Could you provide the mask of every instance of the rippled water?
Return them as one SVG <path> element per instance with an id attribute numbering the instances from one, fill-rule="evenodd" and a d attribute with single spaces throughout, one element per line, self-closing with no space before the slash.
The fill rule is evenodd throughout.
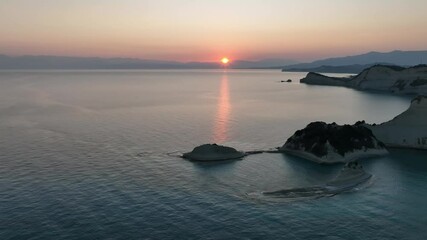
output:
<path id="1" fill-rule="evenodd" d="M 287 202 L 260 196 L 261 192 L 318 185 L 326 182 L 336 175 L 342 166 L 323 166 L 282 154 L 262 154 L 249 156 L 243 160 L 211 164 L 202 164 L 185 161 L 174 156 L 203 143 L 215 142 L 232 146 L 242 150 L 268 149 L 279 146 L 298 129 L 315 120 L 343 123 L 353 123 L 359 119 L 373 123 L 389 120 L 409 106 L 409 98 L 396 96 L 354 91 L 346 88 L 311 86 L 297 83 L 305 74 L 248 70 L 210 71 L 70 71 L 0 72 L 0 239 L 426 239 L 425 227 L 427 223 L 427 152 L 394 149 L 390 156 L 362 161 L 366 170 L 374 175 L 369 187 L 343 194 L 314 200 Z M 294 79 L 293 83 L 279 83 L 289 78 Z"/>

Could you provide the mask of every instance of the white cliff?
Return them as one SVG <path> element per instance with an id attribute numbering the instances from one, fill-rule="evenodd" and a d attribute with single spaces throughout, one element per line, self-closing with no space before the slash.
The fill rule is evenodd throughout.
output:
<path id="1" fill-rule="evenodd" d="M 427 96 L 419 96 L 412 100 L 410 107 L 407 110 L 388 122 L 383 123 L 379 125 L 374 125 L 368 126 L 373 132 L 376 137 L 389 147 L 401 147 L 406 148 L 427 149 Z"/>
<path id="2" fill-rule="evenodd" d="M 376 66 L 371 67 L 364 70 L 359 74 L 349 79 L 347 78 L 334 78 L 314 73 L 309 73 L 305 78 L 301 79 L 301 83 L 317 85 L 344 86 L 354 88 L 360 90 L 366 90 L 383 91 L 402 94 L 427 94 L 427 65 L 422 65 L 406 68 L 395 66 L 376 65 Z"/>
<path id="3" fill-rule="evenodd" d="M 386 66 L 378 65 L 365 70 L 350 81 L 350 86 L 362 90 L 371 90 L 390 91 L 396 93 L 420 94 L 427 93 L 427 65 L 422 65 L 409 68 L 405 68 Z"/>

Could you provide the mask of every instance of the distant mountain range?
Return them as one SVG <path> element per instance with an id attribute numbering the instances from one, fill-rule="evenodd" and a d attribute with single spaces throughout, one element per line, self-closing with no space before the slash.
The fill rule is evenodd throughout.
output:
<path id="1" fill-rule="evenodd" d="M 233 61 L 231 65 L 232 68 L 240 68 L 247 69 L 254 68 L 275 69 L 281 69 L 283 65 L 284 66 L 298 63 L 297 61 L 286 59 L 276 59 L 272 58 L 274 59 L 265 59 L 257 61 L 239 60 Z"/>
<path id="2" fill-rule="evenodd" d="M 127 58 L 104 58 L 82 57 L 47 56 L 14 56 L 0 55 L 0 69 L 215 69 L 222 68 L 222 65 L 218 62 L 184 62 L 151 60 Z M 230 66 L 232 68 L 268 68 L 273 67 L 280 70 L 281 66 L 298 63 L 296 61 L 281 59 L 264 59 L 266 60 L 255 61 L 237 60 L 232 62 Z"/>
<path id="3" fill-rule="evenodd" d="M 377 64 L 381 64 L 405 66 L 412 66 L 422 64 L 427 62 L 427 51 L 393 51 L 385 53 L 375 52 L 370 52 L 365 54 L 327 59 L 319 60 L 309 63 L 304 63 L 285 66 L 282 70 L 284 71 L 317 72 L 347 73 L 358 73 L 366 68 Z"/>
<path id="4" fill-rule="evenodd" d="M 365 69 L 373 66 L 378 64 L 368 64 L 364 65 L 358 64 L 353 64 L 355 65 L 334 66 L 325 66 L 325 65 L 318 67 L 311 67 L 307 68 L 301 67 L 303 68 L 293 67 L 286 67 L 281 70 L 284 72 L 309 72 L 330 73 L 359 73 Z M 395 65 L 393 64 L 385 63 L 381 63 L 381 64 L 386 65 Z"/>
<path id="5" fill-rule="evenodd" d="M 229 67 L 236 69 L 281 69 L 284 71 L 299 71 L 306 72 L 311 71 L 315 72 L 348 73 L 358 73 L 368 67 L 378 64 L 383 64 L 405 66 L 412 66 L 424 63 L 427 63 L 427 51 L 395 51 L 386 53 L 374 52 L 370 52 L 365 54 L 319 60 L 309 63 L 297 63 L 296 61 L 285 59 L 267 59 L 256 61 L 240 60 L 236 60 L 231 63 Z M 171 61 L 151 60 L 131 58 L 105 58 L 83 57 L 47 56 L 14 56 L 0 55 L 0 69 L 218 69 L 223 67 L 219 62 L 183 62 Z"/>

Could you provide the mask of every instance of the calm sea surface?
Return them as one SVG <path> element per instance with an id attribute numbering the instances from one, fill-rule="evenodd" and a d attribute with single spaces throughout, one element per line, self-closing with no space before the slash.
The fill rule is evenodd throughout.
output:
<path id="1" fill-rule="evenodd" d="M 298 83 L 305 73 L 282 73 L 278 71 L 234 70 L 226 71 L 205 70 L 157 71 L 70 71 L 0 72 L 0 239 L 427 239 L 427 152 L 395 149 L 389 156 L 362 161 L 367 171 L 375 175 L 369 187 L 331 197 L 288 202 L 260 196 L 260 192 L 322 184 L 334 177 L 342 166 L 322 166 L 300 159 L 280 154 L 253 155 L 240 161 L 205 164 L 189 162 L 175 156 L 200 144 L 217 142 L 243 150 L 267 149 L 282 145 L 295 131 L 316 120 L 345 124 L 365 120 L 370 123 L 378 123 L 391 119 L 409 106 L 409 97 L 361 92 L 346 88 L 313 86 Z M 291 78 L 294 83 L 279 83 Z"/>

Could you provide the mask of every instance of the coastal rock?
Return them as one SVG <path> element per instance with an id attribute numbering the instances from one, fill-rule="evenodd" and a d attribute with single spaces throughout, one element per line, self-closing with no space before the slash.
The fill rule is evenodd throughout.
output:
<path id="1" fill-rule="evenodd" d="M 205 144 L 194 148 L 191 152 L 185 153 L 183 154 L 183 158 L 185 158 L 194 161 L 220 161 L 225 160 L 236 159 L 241 158 L 245 156 L 245 153 L 238 151 L 235 149 L 230 147 L 218 145 L 216 144 Z"/>
<path id="2" fill-rule="evenodd" d="M 304 129 L 296 131 L 279 150 L 280 151 L 301 157 L 315 162 L 328 164 L 331 163 L 348 162 L 363 158 L 384 155 L 388 153 L 383 143 L 377 140 L 370 129 L 364 126 L 364 122 L 358 122 L 354 125 L 338 125 L 335 123 L 329 124 L 322 122 L 312 122 Z"/>
<path id="3" fill-rule="evenodd" d="M 369 125 L 368 127 L 373 131 L 374 135 L 388 147 L 414 148 L 427 150 L 427 96 L 419 96 L 412 100 L 410 107 L 404 112 L 387 122 L 377 125 Z"/>
<path id="4" fill-rule="evenodd" d="M 368 90 L 383 91 L 404 94 L 427 94 L 427 65 L 422 65 L 406 68 L 396 66 L 376 65 L 362 71 L 361 73 L 353 77 L 347 78 L 338 78 L 330 77 L 315 73 L 309 73 L 305 78 L 301 79 L 301 83 L 317 85 L 342 86 L 353 88 L 360 90 Z"/>
<path id="5" fill-rule="evenodd" d="M 312 72 L 309 72 L 306 77 L 300 80 L 301 83 L 304 83 L 312 85 L 317 85 L 336 86 L 346 86 L 346 84 L 352 79 L 350 78 L 342 78 L 330 77 L 320 74 Z"/>

